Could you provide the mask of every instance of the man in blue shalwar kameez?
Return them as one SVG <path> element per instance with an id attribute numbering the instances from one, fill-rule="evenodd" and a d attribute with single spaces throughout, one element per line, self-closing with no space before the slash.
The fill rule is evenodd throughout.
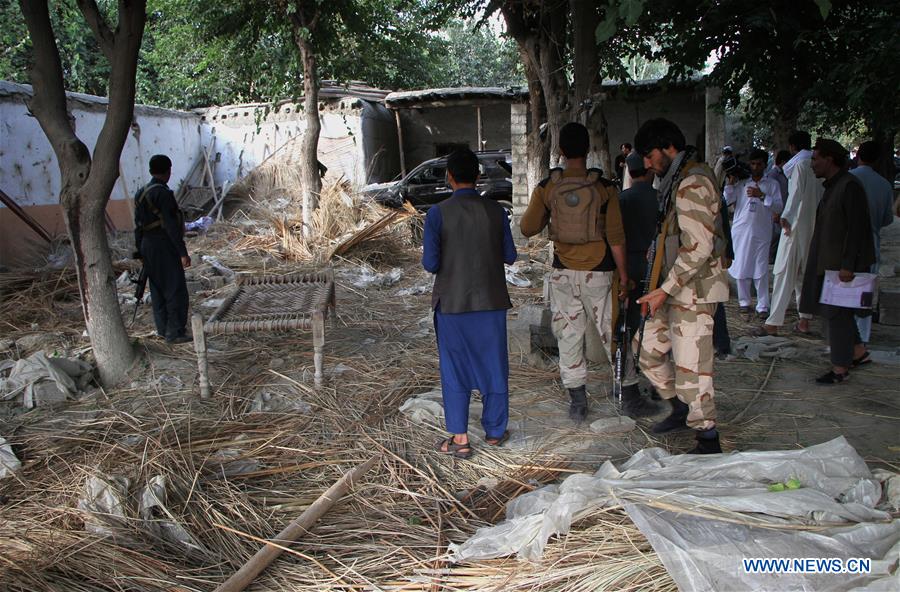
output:
<path id="1" fill-rule="evenodd" d="M 438 442 L 435 450 L 466 459 L 473 453 L 467 434 L 470 392 L 477 388 L 483 400 L 482 424 L 487 445 L 497 446 L 508 440 L 508 361 L 506 315 L 511 304 L 506 286 L 504 264 L 512 264 L 517 256 L 506 211 L 494 200 L 482 197 L 475 188 L 479 167 L 477 155 L 468 150 L 460 150 L 447 157 L 447 175 L 454 195 L 428 210 L 425 223 L 422 267 L 436 276 L 432 295 L 446 425 L 450 436 Z"/>

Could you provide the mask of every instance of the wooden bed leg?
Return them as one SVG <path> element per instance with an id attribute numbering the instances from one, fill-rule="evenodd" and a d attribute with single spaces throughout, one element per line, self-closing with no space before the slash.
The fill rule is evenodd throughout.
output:
<path id="1" fill-rule="evenodd" d="M 210 395 L 210 384 L 208 374 L 207 350 L 205 340 L 205 335 L 203 329 L 203 321 L 201 315 L 193 314 L 191 320 L 192 330 L 195 349 L 198 358 L 199 378 L 200 394 L 202 399 L 207 399 Z"/>
<path id="2" fill-rule="evenodd" d="M 313 344 L 314 346 L 314 363 L 315 371 L 314 378 L 315 386 L 318 387 L 322 386 L 323 372 L 324 327 L 324 316 L 323 312 L 315 312 L 312 316 Z"/>

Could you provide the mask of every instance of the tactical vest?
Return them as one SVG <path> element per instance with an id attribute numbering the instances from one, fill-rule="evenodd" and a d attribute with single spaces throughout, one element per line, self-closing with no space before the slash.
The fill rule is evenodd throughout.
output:
<path id="1" fill-rule="evenodd" d="M 665 243 L 665 264 L 663 278 L 671 270 L 677 258 L 680 246 L 680 239 L 681 233 L 676 212 L 675 201 L 677 197 L 677 185 L 674 190 L 676 195 L 673 199 L 667 215 L 668 222 Z M 693 175 L 699 175 L 707 177 L 715 187 L 717 187 L 714 174 L 708 165 L 689 160 L 685 165 L 680 179 L 676 180 L 680 186 L 684 178 Z M 721 213 L 715 217 L 715 223 L 714 232 L 715 236 L 713 258 L 723 258 L 726 252 L 727 245 L 722 220 Z M 719 201 L 721 208 L 721 195 Z"/>
<path id="2" fill-rule="evenodd" d="M 605 239 L 605 220 L 609 194 L 601 188 L 603 182 L 600 169 L 588 169 L 586 177 L 564 177 L 562 168 L 553 168 L 546 186 L 546 200 L 550 208 L 549 238 L 556 242 L 579 245 L 591 242 L 597 242 Z"/>
<path id="3" fill-rule="evenodd" d="M 140 215 L 136 217 L 136 224 L 141 230 L 145 232 L 163 227 L 163 222 L 162 215 L 158 208 L 151 202 L 145 199 L 148 192 L 154 186 L 163 184 L 156 182 L 151 182 L 142 188 L 135 200 L 135 209 Z M 157 218 L 149 222 L 144 222 L 143 218 L 145 213 L 144 206 Z"/>

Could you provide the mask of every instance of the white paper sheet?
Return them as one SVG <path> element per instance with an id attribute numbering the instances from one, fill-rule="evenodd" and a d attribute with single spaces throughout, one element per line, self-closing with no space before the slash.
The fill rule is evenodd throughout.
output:
<path id="1" fill-rule="evenodd" d="M 837 271 L 826 271 L 819 303 L 848 308 L 860 308 L 871 309 L 877 289 L 877 274 L 867 273 L 856 273 L 853 279 L 849 282 L 840 282 Z"/>

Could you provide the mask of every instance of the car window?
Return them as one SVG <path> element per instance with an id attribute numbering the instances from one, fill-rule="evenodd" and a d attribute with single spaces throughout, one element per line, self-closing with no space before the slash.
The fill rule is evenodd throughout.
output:
<path id="1" fill-rule="evenodd" d="M 441 166 L 433 166 L 431 167 L 426 167 L 417 173 L 410 179 L 410 183 L 415 184 L 432 184 L 441 183 L 446 180 L 446 168 Z"/>

